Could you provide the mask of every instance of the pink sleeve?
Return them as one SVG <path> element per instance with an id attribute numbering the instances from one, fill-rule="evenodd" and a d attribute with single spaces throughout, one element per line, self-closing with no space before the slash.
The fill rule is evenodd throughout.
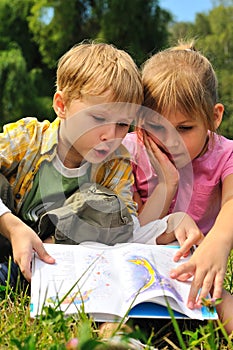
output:
<path id="1" fill-rule="evenodd" d="M 233 140 L 225 140 L 224 149 L 224 153 L 223 158 L 226 157 L 224 166 L 222 170 L 221 179 L 222 181 L 229 175 L 233 174 Z"/>

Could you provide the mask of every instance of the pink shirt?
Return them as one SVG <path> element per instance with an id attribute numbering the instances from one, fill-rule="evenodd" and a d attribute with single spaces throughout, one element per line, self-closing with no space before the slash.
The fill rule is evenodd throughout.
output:
<path id="1" fill-rule="evenodd" d="M 221 188 L 223 180 L 229 175 L 233 173 L 233 140 L 226 139 L 225 137 L 214 134 L 214 143 L 209 143 L 207 152 L 202 156 L 192 161 L 192 163 L 179 170 L 180 178 L 179 186 L 176 197 L 172 203 L 169 212 L 183 211 L 189 214 L 195 221 L 203 233 L 207 234 L 210 229 L 213 225 L 220 210 L 221 206 Z M 135 179 L 134 190 L 138 192 L 143 202 L 145 202 L 152 192 L 157 183 L 157 177 L 151 165 L 144 145 L 139 141 L 135 132 L 127 134 L 123 142 L 125 146 L 131 154 L 132 159 L 133 171 Z"/>

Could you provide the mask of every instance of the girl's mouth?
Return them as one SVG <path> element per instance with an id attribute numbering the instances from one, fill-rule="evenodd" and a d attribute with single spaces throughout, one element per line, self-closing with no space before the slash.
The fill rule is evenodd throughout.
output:
<path id="1" fill-rule="evenodd" d="M 161 150 L 161 152 L 165 154 L 171 162 L 175 165 L 174 159 L 171 153 L 170 153 L 164 148 L 160 145 L 156 143 L 157 147 Z"/>

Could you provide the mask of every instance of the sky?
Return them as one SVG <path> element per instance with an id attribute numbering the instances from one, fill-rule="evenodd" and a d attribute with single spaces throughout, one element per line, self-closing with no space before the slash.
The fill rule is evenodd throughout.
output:
<path id="1" fill-rule="evenodd" d="M 168 10 L 173 14 L 174 18 L 175 21 L 179 22 L 183 21 L 185 22 L 189 21 L 190 22 L 194 22 L 195 20 L 195 14 L 200 12 L 204 13 L 208 13 L 213 7 L 212 0 L 193 0 L 189 1 L 185 0 L 160 0 L 159 3 L 160 7 L 164 9 Z"/>

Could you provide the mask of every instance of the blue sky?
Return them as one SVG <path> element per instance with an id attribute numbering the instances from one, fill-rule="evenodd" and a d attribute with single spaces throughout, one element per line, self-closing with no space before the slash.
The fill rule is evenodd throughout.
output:
<path id="1" fill-rule="evenodd" d="M 169 10 L 173 15 L 175 20 L 180 22 L 181 21 L 187 21 L 194 22 L 195 18 L 195 14 L 198 12 L 204 12 L 206 13 L 213 8 L 212 0 L 193 0 L 189 1 L 185 0 L 160 0 L 159 3 L 160 7 L 164 9 Z"/>

